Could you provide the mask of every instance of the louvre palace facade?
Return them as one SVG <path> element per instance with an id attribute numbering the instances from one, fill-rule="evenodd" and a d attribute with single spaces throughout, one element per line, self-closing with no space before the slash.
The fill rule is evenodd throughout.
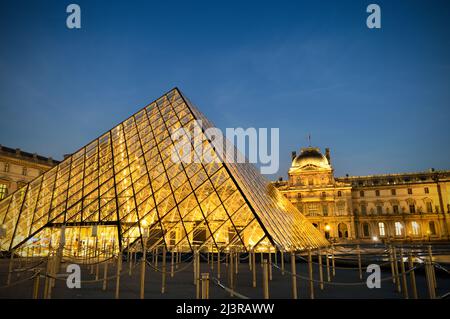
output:
<path id="1" fill-rule="evenodd" d="M 428 241 L 449 240 L 450 182 L 450 171 L 436 171 L 432 169 L 427 172 L 358 176 L 335 177 L 331 161 L 330 152 L 327 147 L 324 156 L 318 148 L 308 147 L 301 149 L 300 154 L 292 153 L 292 164 L 288 173 L 288 181 L 279 180 L 273 183 L 298 209 L 307 218 L 329 239 L 336 242 L 357 241 Z"/>

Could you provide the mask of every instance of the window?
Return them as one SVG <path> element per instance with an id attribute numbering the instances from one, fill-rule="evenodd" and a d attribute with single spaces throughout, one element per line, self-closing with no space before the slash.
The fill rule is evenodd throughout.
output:
<path id="1" fill-rule="evenodd" d="M 377 213 L 378 214 L 380 214 L 378 215 L 382 214 L 382 207 L 383 206 L 379 205 L 377 207 L 376 205 Z"/>
<path id="2" fill-rule="evenodd" d="M 5 163 L 4 168 L 4 172 L 9 172 L 9 163 Z"/>
<path id="3" fill-rule="evenodd" d="M 398 236 L 402 236 L 403 228 L 403 224 L 402 226 L 401 222 L 395 222 L 394 227 L 395 225 L 395 235 Z"/>
<path id="4" fill-rule="evenodd" d="M 409 206 L 409 211 L 411 214 L 415 214 L 416 210 L 415 211 L 415 206 L 416 205 L 412 204 L 410 205 Z"/>
<path id="5" fill-rule="evenodd" d="M 315 203 L 309 203 L 307 206 L 307 211 L 310 216 L 319 216 L 319 204 Z"/>
<path id="6" fill-rule="evenodd" d="M 408 188 L 408 194 L 411 195 L 413 194 L 411 193 L 413 193 L 411 188 Z"/>
<path id="7" fill-rule="evenodd" d="M 7 188 L 5 184 L 0 184 L 0 200 L 4 198 L 5 196 L 6 198 L 7 192 Z"/>
<path id="8" fill-rule="evenodd" d="M 362 215 L 366 215 L 367 213 L 367 208 L 365 204 L 362 204 L 361 207 L 361 213 Z"/>
<path id="9" fill-rule="evenodd" d="M 313 179 L 311 178 L 309 178 L 308 180 L 308 184 L 311 186 L 314 185 Z"/>
<path id="10" fill-rule="evenodd" d="M 22 175 L 26 176 L 27 174 L 27 168 L 25 167 L 23 167 L 22 171 Z"/>
<path id="11" fill-rule="evenodd" d="M 378 224 L 379 232 L 379 236 L 382 237 L 386 236 L 385 229 L 385 224 L 383 222 L 379 222 Z"/>
<path id="12" fill-rule="evenodd" d="M 323 203 L 322 208 L 323 216 L 328 216 L 328 205 L 324 204 Z"/>
<path id="13" fill-rule="evenodd" d="M 391 189 L 391 195 L 394 195 L 395 197 L 396 193 L 396 189 Z"/>
<path id="14" fill-rule="evenodd" d="M 380 196 L 380 191 L 378 190 L 375 191 L 376 196 Z"/>
<path id="15" fill-rule="evenodd" d="M 432 202 L 426 202 L 426 209 L 427 213 L 432 213 L 433 209 L 432 206 Z"/>
<path id="16" fill-rule="evenodd" d="M 342 216 L 340 215 L 345 215 L 345 204 L 344 202 L 341 202 L 337 203 L 337 215 Z"/>
<path id="17" fill-rule="evenodd" d="M 424 189 L 425 194 L 429 194 L 429 189 L 430 188 L 426 187 Z"/>
<path id="18" fill-rule="evenodd" d="M 363 223 L 363 235 L 364 237 L 368 237 L 370 236 L 369 225 L 368 223 Z"/>
<path id="19" fill-rule="evenodd" d="M 360 191 L 360 197 L 364 197 L 364 191 Z"/>
<path id="20" fill-rule="evenodd" d="M 432 235 L 436 235 L 436 228 L 435 223 L 434 221 L 430 221 L 429 224 L 429 234 Z"/>
<path id="21" fill-rule="evenodd" d="M 416 221 L 412 221 L 411 225 L 412 227 L 412 233 L 414 236 L 418 236 L 419 234 L 419 225 Z"/>
<path id="22" fill-rule="evenodd" d="M 321 195 L 322 197 L 326 197 L 326 192 L 322 192 Z"/>
<path id="23" fill-rule="evenodd" d="M 301 193 L 297 193 L 297 198 L 301 199 L 302 197 Z"/>
<path id="24" fill-rule="evenodd" d="M 340 191 L 338 191 L 337 196 L 340 197 L 342 196 L 342 192 Z"/>
<path id="25" fill-rule="evenodd" d="M 398 214 L 399 212 L 399 206 L 397 205 L 393 205 L 393 212 L 394 214 Z"/>

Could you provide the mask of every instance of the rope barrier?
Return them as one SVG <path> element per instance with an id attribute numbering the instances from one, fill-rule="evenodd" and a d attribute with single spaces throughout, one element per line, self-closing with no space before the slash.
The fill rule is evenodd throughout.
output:
<path id="1" fill-rule="evenodd" d="M 31 277 L 20 280 L 12 283 L 13 284 L 8 285 L 0 286 L 0 289 L 9 288 L 16 286 L 25 282 L 29 280 L 31 280 L 35 278 L 39 273 L 37 271 L 36 273 L 31 276 Z"/>
<path id="2" fill-rule="evenodd" d="M 243 295 L 236 291 L 224 285 L 220 282 L 220 280 L 215 277 L 211 277 L 214 283 L 221 288 L 237 297 L 241 299 L 250 299 L 250 298 L 244 295 Z"/>
<path id="3" fill-rule="evenodd" d="M 165 272 L 153 266 L 149 261 L 145 260 L 145 261 L 147 265 L 148 266 L 155 271 L 162 273 L 169 274 L 169 276 L 172 272 L 171 271 L 167 271 Z M 192 259 L 186 266 L 179 269 L 173 271 L 173 273 L 177 273 L 182 271 L 188 268 L 193 262 L 193 260 Z"/>
<path id="4" fill-rule="evenodd" d="M 311 281 L 317 283 L 322 284 L 338 286 L 353 286 L 364 285 L 368 284 L 364 281 L 365 282 L 354 282 L 350 283 L 342 282 L 334 282 L 322 281 L 322 282 L 318 280 L 312 279 L 296 274 L 295 275 L 295 276 L 301 279 L 309 282 Z M 391 280 L 394 278 L 400 278 L 401 274 L 397 275 L 399 276 L 393 276 L 387 277 L 380 279 L 380 281 L 384 281 Z M 404 273 L 408 274 L 413 271 L 422 267 L 422 265 L 418 265 L 409 270 Z M 281 269 L 277 264 L 273 264 L 274 267 L 281 271 Z M 287 274 L 293 275 L 293 273 L 287 270 L 284 270 L 284 272 L 289 273 Z"/>

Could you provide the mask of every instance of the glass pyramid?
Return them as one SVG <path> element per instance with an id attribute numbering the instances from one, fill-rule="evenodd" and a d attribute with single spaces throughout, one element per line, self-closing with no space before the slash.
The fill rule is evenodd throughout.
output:
<path id="1" fill-rule="evenodd" d="M 201 132 L 212 125 L 198 109 L 194 106 L 175 88 L 75 153 L 56 166 L 0 202 L 0 225 L 3 229 L 0 241 L 0 250 L 20 250 L 24 247 L 38 246 L 43 255 L 48 245 L 57 245 L 61 240 L 71 253 L 75 253 L 77 243 L 122 249 L 132 246 L 141 247 L 144 241 L 149 249 L 163 245 L 170 251 L 188 252 L 198 248 L 205 251 L 247 250 L 266 251 L 275 247 L 287 251 L 324 246 L 329 243 L 311 223 L 249 163 L 231 163 L 224 161 L 213 142 L 205 137 L 200 145 L 202 149 L 188 141 L 192 150 L 193 161 L 173 160 L 174 141 L 171 132 L 181 127 L 190 131 L 197 128 Z"/>

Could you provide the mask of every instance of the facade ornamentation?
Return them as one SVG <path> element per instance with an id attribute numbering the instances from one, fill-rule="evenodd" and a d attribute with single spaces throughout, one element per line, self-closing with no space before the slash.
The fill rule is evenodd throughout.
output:
<path id="1" fill-rule="evenodd" d="M 432 169 L 428 172 L 359 176 L 335 177 L 331 161 L 330 152 L 327 148 L 324 156 L 318 148 L 309 147 L 301 149 L 299 156 L 292 152 L 292 165 L 288 173 L 288 181 L 279 180 L 273 184 L 329 239 L 335 241 L 382 241 L 386 240 L 415 241 L 449 240 L 450 218 L 450 171 L 436 171 Z"/>

